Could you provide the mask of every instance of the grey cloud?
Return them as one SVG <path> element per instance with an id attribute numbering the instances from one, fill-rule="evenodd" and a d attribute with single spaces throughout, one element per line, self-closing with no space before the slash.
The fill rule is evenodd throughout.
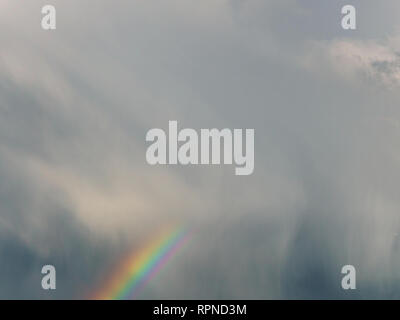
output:
<path id="1" fill-rule="evenodd" d="M 263 1 L 174 1 L 167 2 L 109 1 L 54 1 L 58 11 L 58 29 L 53 33 L 42 32 L 38 23 L 41 1 L 32 1 L 23 6 L 14 2 L 7 5 L 13 14 L 0 13 L 2 23 L 13 32 L 0 31 L 5 47 L 0 53 L 0 157 L 1 262 L 1 297 L 73 298 L 100 285 L 126 250 L 150 237 L 157 226 L 172 220 L 192 225 L 199 230 L 190 244 L 143 293 L 141 298 L 320 298 L 397 297 L 398 260 L 398 174 L 399 96 L 396 90 L 388 90 L 388 80 L 392 85 L 398 74 L 398 50 L 394 44 L 397 1 L 389 1 L 376 12 L 374 2 L 359 2 L 359 31 L 349 36 L 337 27 L 339 2 Z M 234 177 L 231 167 L 148 167 L 144 160 L 146 130 L 156 127 L 165 128 L 171 119 L 178 120 L 180 126 L 198 128 L 256 128 L 256 159 L 254 176 Z M 60 275 L 59 287 L 53 296 L 38 290 L 39 266 L 53 260 Z M 345 294 L 340 288 L 340 266 L 349 263 L 358 267 L 359 291 Z M 365 81 L 365 74 L 372 76 L 373 81 Z M 374 17 L 367 25 L 365 16 Z"/>

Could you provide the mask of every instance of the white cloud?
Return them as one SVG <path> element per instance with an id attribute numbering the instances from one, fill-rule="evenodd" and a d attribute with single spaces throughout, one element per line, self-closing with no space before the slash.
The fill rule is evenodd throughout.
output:
<path id="1" fill-rule="evenodd" d="M 327 42 L 315 42 L 310 45 L 310 50 L 305 56 L 304 61 L 304 65 L 317 72 L 320 67 L 324 66 L 322 69 L 330 68 L 329 71 L 340 75 L 344 80 L 357 81 L 371 81 L 376 84 L 381 85 L 389 89 L 400 86 L 400 51 L 398 45 L 398 37 L 392 37 L 383 41 L 365 40 L 355 40 L 337 39 Z"/>

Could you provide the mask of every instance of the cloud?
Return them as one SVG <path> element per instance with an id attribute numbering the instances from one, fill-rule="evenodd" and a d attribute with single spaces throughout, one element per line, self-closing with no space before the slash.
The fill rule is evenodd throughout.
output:
<path id="1" fill-rule="evenodd" d="M 154 234 L 156 226 L 174 222 L 194 226 L 198 232 L 191 245 L 147 288 L 142 297 L 155 298 L 346 298 L 339 286 L 341 265 L 351 263 L 357 266 L 361 291 L 349 297 L 394 297 L 398 276 L 398 197 L 399 129 L 398 92 L 399 80 L 399 39 L 393 36 L 380 40 L 344 36 L 335 24 L 337 16 L 327 11 L 326 4 L 306 5 L 298 1 L 226 1 L 112 2 L 99 0 L 94 8 L 91 1 L 53 1 L 57 9 L 58 27 L 54 33 L 40 30 L 40 0 L 23 5 L 7 1 L 7 11 L 0 11 L 3 48 L 0 53 L 0 221 L 3 232 L 0 250 L 4 289 L 0 289 L 1 297 L 51 297 L 38 288 L 40 266 L 53 261 L 59 270 L 60 282 L 56 297 L 75 297 L 95 287 L 129 247 L 137 247 Z M 256 128 L 255 174 L 248 177 L 235 177 L 230 166 L 151 167 L 145 163 L 145 133 L 152 127 L 166 128 L 169 120 L 178 120 L 179 126 L 197 128 Z M 313 21 L 325 25 L 316 29 Z"/>
<path id="2" fill-rule="evenodd" d="M 394 89 L 400 85 L 400 53 L 397 42 L 398 37 L 393 36 L 383 41 L 378 41 L 370 40 L 366 41 L 360 40 L 335 40 L 327 42 L 317 42 L 310 44 L 311 50 L 306 56 L 304 62 L 307 67 L 311 69 L 322 64 L 330 67 L 331 71 L 343 76 L 343 80 L 364 81 L 369 81 L 382 86 L 381 87 Z"/>

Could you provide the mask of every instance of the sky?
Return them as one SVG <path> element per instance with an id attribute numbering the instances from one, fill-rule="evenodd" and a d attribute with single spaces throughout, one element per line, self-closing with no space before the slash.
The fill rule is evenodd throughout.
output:
<path id="1" fill-rule="evenodd" d="M 191 240 L 140 293 L 138 299 L 395 299 L 400 297 L 400 109 L 400 2 L 396 0 L 334 0 L 211 0 L 125 1 L 85 0 L 18 1 L 0 0 L 0 299 L 83 299 L 93 294 L 127 253 L 146 244 L 166 225 L 183 225 L 195 231 Z M 249 176 L 234 176 L 234 165 L 186 166 L 150 166 L 146 161 L 146 132 L 152 128 L 167 129 L 169 120 L 177 120 L 180 128 L 255 128 L 255 171 Z M 42 5 L 53 4 L 57 11 L 57 30 L 45 31 L 40 26 Z M 41 267 L 48 263 L 57 269 L 57 290 L 46 291 L 41 288 Z M 341 25 L 341 7 L 348 3 L 357 9 L 357 30 L 342 30 Z M 341 268 L 349 263 L 357 269 L 357 290 L 343 290 Z"/>

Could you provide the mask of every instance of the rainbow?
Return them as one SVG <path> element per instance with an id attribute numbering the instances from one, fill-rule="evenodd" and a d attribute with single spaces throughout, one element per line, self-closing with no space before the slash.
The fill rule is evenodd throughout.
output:
<path id="1" fill-rule="evenodd" d="M 134 299 L 138 294 L 146 285 L 162 268 L 179 250 L 187 241 L 191 234 L 183 227 L 167 228 L 155 239 L 139 251 L 134 250 L 119 263 L 115 271 L 114 271 L 104 287 L 94 294 L 94 299 L 103 300 L 117 300 Z"/>

